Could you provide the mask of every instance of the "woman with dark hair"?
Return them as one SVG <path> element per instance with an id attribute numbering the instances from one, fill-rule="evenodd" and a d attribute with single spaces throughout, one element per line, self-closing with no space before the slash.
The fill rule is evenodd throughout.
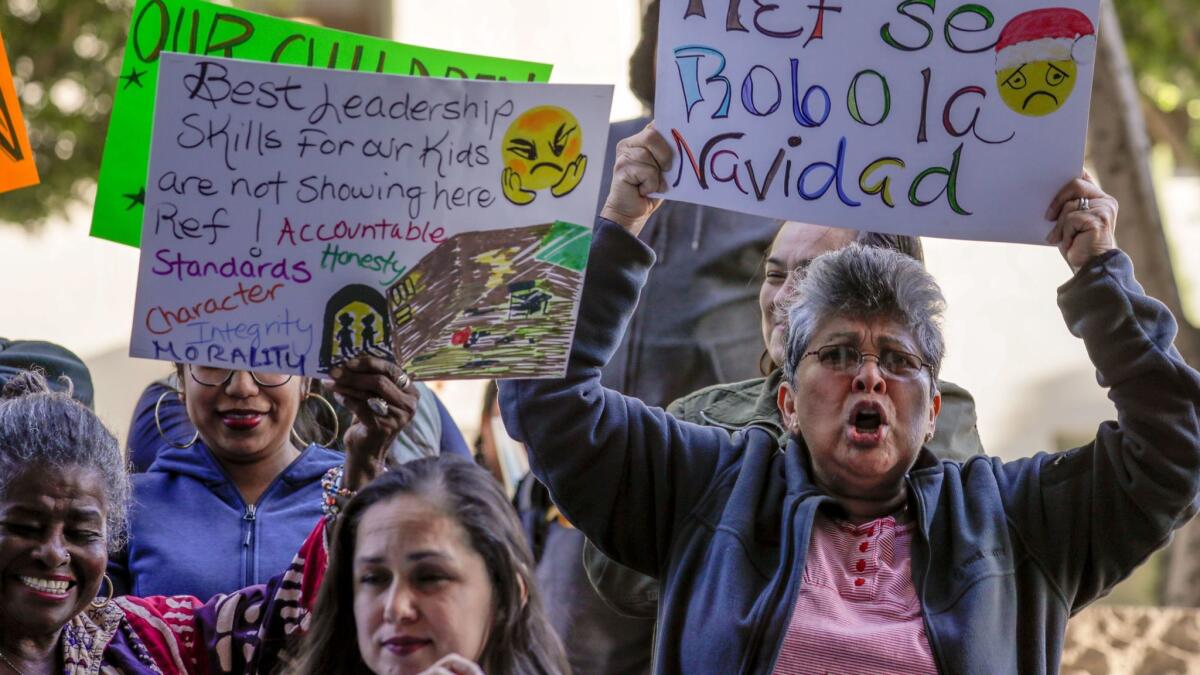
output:
<path id="1" fill-rule="evenodd" d="M 481 467 L 455 456 L 442 456 L 412 461 L 384 474 L 356 494 L 341 514 L 332 541 L 329 565 L 295 674 L 419 673 L 452 654 L 478 664 L 489 675 L 549 675 L 569 672 L 562 646 L 547 621 L 533 577 L 533 560 L 516 517 L 498 483 Z"/>

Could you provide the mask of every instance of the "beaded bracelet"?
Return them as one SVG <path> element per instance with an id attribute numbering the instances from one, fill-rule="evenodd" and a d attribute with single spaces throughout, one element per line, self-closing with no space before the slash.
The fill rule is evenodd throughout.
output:
<path id="1" fill-rule="evenodd" d="M 350 489 L 342 487 L 342 483 L 344 472 L 344 466 L 339 465 L 329 469 L 324 475 L 321 480 L 322 493 L 321 508 L 323 514 L 327 520 L 331 521 L 337 517 L 342 508 L 340 500 L 352 498 L 356 493 Z"/>

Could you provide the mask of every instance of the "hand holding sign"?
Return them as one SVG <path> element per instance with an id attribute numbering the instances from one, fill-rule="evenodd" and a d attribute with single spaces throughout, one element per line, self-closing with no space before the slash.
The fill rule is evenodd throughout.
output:
<path id="1" fill-rule="evenodd" d="M 635 235 L 639 234 L 648 219 L 661 204 L 661 199 L 652 195 L 663 192 L 668 188 L 663 173 L 671 167 L 674 153 L 671 147 L 651 124 L 635 135 L 620 141 L 617 145 L 611 186 L 601 216 L 619 224 Z"/>
<path id="2" fill-rule="evenodd" d="M 1056 220 L 1056 224 L 1047 238 L 1047 243 L 1056 245 L 1073 271 L 1077 271 L 1091 259 L 1116 247 L 1115 234 L 1118 206 L 1116 199 L 1104 192 L 1087 171 L 1082 176 L 1065 184 L 1055 196 L 1047 212 L 1047 219 Z"/>
<path id="3" fill-rule="evenodd" d="M 408 425 L 415 415 L 420 393 L 399 366 L 386 360 L 368 356 L 361 356 L 350 360 L 330 370 L 329 374 L 333 379 L 332 391 L 338 396 L 340 402 L 354 413 L 354 420 L 343 436 L 344 444 L 349 460 L 343 485 L 352 489 L 369 481 L 374 474 L 373 469 L 381 466 L 396 435 Z"/>

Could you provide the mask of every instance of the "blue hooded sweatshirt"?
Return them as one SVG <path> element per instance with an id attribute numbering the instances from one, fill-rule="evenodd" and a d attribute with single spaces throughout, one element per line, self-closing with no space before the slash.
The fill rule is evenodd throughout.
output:
<path id="1" fill-rule="evenodd" d="M 328 469 L 345 461 L 342 454 L 313 443 L 270 484 L 255 504 L 246 504 L 235 485 L 202 440 L 187 449 L 164 447 L 146 473 L 133 475 L 133 499 L 129 522 L 129 539 L 125 550 L 111 559 L 108 570 L 117 594 L 127 593 L 142 597 L 156 595 L 190 595 L 205 599 L 266 581 L 284 571 L 320 516 L 321 478 Z"/>

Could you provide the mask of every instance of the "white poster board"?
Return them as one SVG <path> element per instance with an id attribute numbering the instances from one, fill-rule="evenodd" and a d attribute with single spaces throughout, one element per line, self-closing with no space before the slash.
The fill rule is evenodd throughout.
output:
<path id="1" fill-rule="evenodd" d="M 363 352 L 397 360 L 415 377 L 560 376 L 569 350 L 603 163 L 612 87 L 417 78 L 167 54 L 162 58 L 147 190 L 131 355 L 238 369 L 317 375 L 342 360 Z"/>
<path id="2" fill-rule="evenodd" d="M 1033 0 L 1008 0 L 1003 3 L 935 3 L 931 0 L 884 2 L 811 1 L 762 3 L 751 0 L 661 0 L 654 125 L 676 150 L 665 197 L 760 215 L 858 229 L 965 239 L 1042 243 L 1052 227 L 1043 215 L 1057 189 L 1081 171 L 1090 98 L 1099 0 L 1069 0 L 1051 5 Z"/>

